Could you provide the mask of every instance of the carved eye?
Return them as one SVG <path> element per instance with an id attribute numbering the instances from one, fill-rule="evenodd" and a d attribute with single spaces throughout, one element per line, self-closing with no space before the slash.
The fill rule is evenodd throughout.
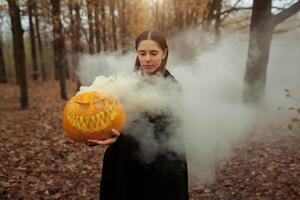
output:
<path id="1" fill-rule="evenodd" d="M 88 109 L 90 105 L 86 103 L 78 103 L 81 109 L 86 110 Z"/>
<path id="2" fill-rule="evenodd" d="M 104 106 L 104 102 L 102 101 L 97 102 L 95 103 L 95 107 L 98 109 L 102 109 Z"/>

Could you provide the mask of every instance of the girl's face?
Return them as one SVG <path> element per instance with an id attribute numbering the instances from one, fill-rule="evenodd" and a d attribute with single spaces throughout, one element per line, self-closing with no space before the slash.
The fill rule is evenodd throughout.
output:
<path id="1" fill-rule="evenodd" d="M 163 50 L 160 47 L 155 41 L 148 39 L 149 40 L 144 40 L 139 43 L 137 50 L 137 55 L 142 69 L 145 74 L 150 75 L 154 74 L 159 68 L 161 64 L 163 59 L 166 57 L 167 53 L 167 49 Z"/>

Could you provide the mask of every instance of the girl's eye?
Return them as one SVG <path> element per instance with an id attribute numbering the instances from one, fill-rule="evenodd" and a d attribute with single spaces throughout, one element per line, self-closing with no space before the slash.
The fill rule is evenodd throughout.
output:
<path id="1" fill-rule="evenodd" d="M 156 53 L 151 53 L 152 56 L 156 56 L 158 54 Z"/>

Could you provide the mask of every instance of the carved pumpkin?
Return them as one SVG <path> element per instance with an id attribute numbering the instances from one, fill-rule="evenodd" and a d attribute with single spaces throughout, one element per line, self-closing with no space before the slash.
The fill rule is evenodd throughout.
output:
<path id="1" fill-rule="evenodd" d="M 87 92 L 82 94 L 72 97 L 67 103 L 64 109 L 63 120 L 64 129 L 67 136 L 76 141 L 84 142 L 88 139 L 92 139 L 103 140 L 113 136 L 110 129 L 115 129 L 120 132 L 121 132 L 124 126 L 125 120 L 125 116 L 124 111 L 121 105 L 117 99 L 111 96 L 98 92 Z"/>

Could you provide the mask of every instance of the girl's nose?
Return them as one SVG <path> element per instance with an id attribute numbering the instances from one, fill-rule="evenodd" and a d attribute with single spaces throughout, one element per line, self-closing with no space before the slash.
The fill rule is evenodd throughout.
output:
<path id="1" fill-rule="evenodd" d="M 146 60 L 147 62 L 151 61 L 151 59 L 150 55 L 146 55 L 145 61 Z"/>

